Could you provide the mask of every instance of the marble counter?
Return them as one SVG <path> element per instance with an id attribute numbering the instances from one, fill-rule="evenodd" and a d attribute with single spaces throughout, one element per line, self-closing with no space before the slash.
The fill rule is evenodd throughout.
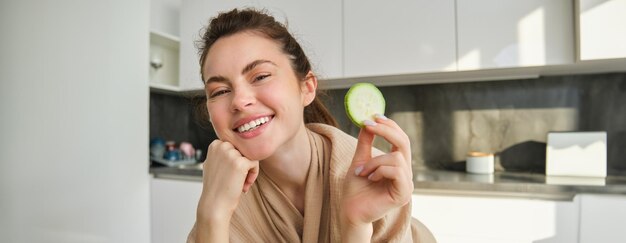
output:
<path id="1" fill-rule="evenodd" d="M 576 194 L 588 193 L 591 194 L 613 194 L 626 195 L 626 177 L 610 176 L 603 178 L 565 177 L 557 177 L 540 174 L 505 172 L 497 172 L 491 175 L 472 174 L 463 172 L 443 171 L 418 171 L 414 176 L 415 193 L 433 194 L 474 195 L 516 197 L 556 200 L 572 200 Z"/>

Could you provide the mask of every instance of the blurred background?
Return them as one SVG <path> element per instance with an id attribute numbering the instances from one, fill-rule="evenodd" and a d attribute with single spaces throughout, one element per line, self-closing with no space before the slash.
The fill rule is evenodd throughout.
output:
<path id="1" fill-rule="evenodd" d="M 414 180 L 413 215 L 430 228 L 440 242 L 622 242 L 626 235 L 621 228 L 626 220 L 626 158 L 626 52 L 626 0 L 448 0 L 442 1 L 408 0 L 393 2 L 345 0 L 301 1 L 230 1 L 186 0 L 88 1 L 4 0 L 0 3 L 0 196 L 0 242 L 183 242 L 195 219 L 195 210 L 201 190 L 201 163 L 209 143 L 216 138 L 210 123 L 195 114 L 203 93 L 194 41 L 199 39 L 200 31 L 216 13 L 238 7 L 263 8 L 286 24 L 305 49 L 320 79 L 320 87 L 327 95 L 325 101 L 345 132 L 356 136 L 358 130 L 345 116 L 343 97 L 352 83 L 369 82 L 378 85 L 387 101 L 386 115 L 397 122 L 411 138 Z M 605 170 L 601 177 L 582 173 L 556 177 L 547 167 L 554 162 L 547 157 L 548 134 L 555 133 L 601 132 L 607 136 L 601 143 L 605 151 L 581 162 L 588 168 Z M 481 174 L 467 172 L 468 153 L 475 151 L 493 155 L 492 170 Z M 389 149 L 384 141 L 376 140 L 376 148 Z"/>

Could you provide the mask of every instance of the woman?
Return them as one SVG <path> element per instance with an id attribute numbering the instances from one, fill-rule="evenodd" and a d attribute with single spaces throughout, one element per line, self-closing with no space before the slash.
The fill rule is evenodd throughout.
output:
<path id="1" fill-rule="evenodd" d="M 380 114 L 374 121 L 367 121 L 357 140 L 335 128 L 336 123 L 325 107 L 316 97 L 317 79 L 303 50 L 286 29 L 272 17 L 256 10 L 239 10 L 235 9 L 212 19 L 199 47 L 202 79 L 205 83 L 206 105 L 212 125 L 219 139 L 210 144 L 203 167 L 203 189 L 198 205 L 196 222 L 187 242 L 347 242 L 390 241 L 405 242 L 418 241 L 420 237 L 429 241 L 432 237 L 426 228 L 415 221 L 411 224 L 410 201 L 413 188 L 410 144 L 406 135 L 396 123 Z M 372 149 L 372 142 L 375 135 L 382 137 L 392 144 L 392 152 L 387 155 Z"/>

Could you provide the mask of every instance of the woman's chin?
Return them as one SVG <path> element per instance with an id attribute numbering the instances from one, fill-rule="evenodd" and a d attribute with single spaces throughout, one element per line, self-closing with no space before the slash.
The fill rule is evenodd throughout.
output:
<path id="1" fill-rule="evenodd" d="M 253 151 L 239 151 L 241 152 L 243 156 L 252 161 L 260 161 L 270 157 L 271 153 L 262 151 L 256 150 Z"/>

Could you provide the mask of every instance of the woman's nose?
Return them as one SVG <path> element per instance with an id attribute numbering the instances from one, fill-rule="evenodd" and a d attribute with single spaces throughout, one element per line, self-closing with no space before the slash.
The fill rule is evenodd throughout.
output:
<path id="1" fill-rule="evenodd" d="M 240 88 L 233 91 L 234 93 L 233 99 L 231 105 L 231 110 L 234 111 L 241 111 L 251 106 L 255 103 L 256 99 L 255 98 L 254 91 L 249 88 Z"/>

